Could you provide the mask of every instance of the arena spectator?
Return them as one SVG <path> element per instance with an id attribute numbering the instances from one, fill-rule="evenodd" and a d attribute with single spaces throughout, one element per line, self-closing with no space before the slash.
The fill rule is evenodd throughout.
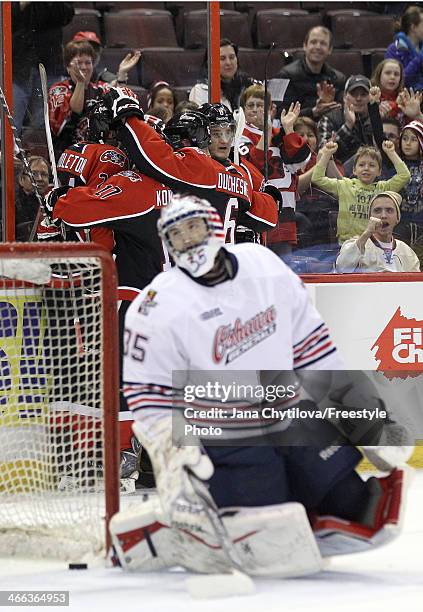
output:
<path id="1" fill-rule="evenodd" d="M 188 100 L 182 100 L 176 105 L 174 114 L 179 114 L 188 110 L 194 110 L 198 109 L 198 104 L 192 101 Z"/>
<path id="2" fill-rule="evenodd" d="M 26 241 L 28 240 L 38 214 L 39 208 L 39 201 L 35 193 L 30 179 L 23 165 L 22 164 L 17 180 L 17 184 L 15 187 L 15 215 L 16 241 Z M 35 180 L 39 194 L 44 197 L 50 187 L 49 181 L 50 175 L 48 162 L 42 156 L 32 156 L 27 159 Z"/>
<path id="3" fill-rule="evenodd" d="M 49 86 L 60 78 L 63 73 L 62 62 L 62 27 L 66 25 L 72 20 L 74 13 L 72 3 L 66 2 L 21 2 L 11 2 L 12 12 L 12 40 L 14 121 L 20 134 L 26 113 L 30 109 L 30 123 L 32 127 L 41 128 L 43 124 L 43 109 L 38 64 L 43 63 L 45 67 Z"/>
<path id="4" fill-rule="evenodd" d="M 390 59 L 383 59 L 376 67 L 371 78 L 371 84 L 380 88 L 381 94 L 379 108 L 380 114 L 382 118 L 389 117 L 397 117 L 400 112 L 400 108 L 397 103 L 397 98 L 404 86 L 404 73 L 403 66 L 398 60 Z"/>
<path id="5" fill-rule="evenodd" d="M 333 195 L 338 197 L 339 203 L 339 210 L 337 222 L 337 233 L 338 239 L 341 244 L 348 239 L 361 234 L 367 226 L 369 203 L 374 194 L 386 190 L 399 192 L 408 182 L 410 178 L 410 173 L 406 165 L 397 154 L 393 143 L 389 141 L 383 141 L 382 149 L 395 166 L 396 174 L 386 181 L 375 181 L 381 172 L 381 152 L 373 146 L 366 146 L 360 147 L 356 154 L 354 166 L 354 173 L 356 177 L 351 179 L 346 177 L 339 179 L 329 178 L 325 176 L 326 169 L 331 156 L 336 153 L 338 146 L 336 142 L 329 141 L 323 147 L 322 154 L 313 171 L 312 181 L 316 186 Z"/>
<path id="6" fill-rule="evenodd" d="M 385 53 L 385 59 L 397 59 L 404 66 L 405 86 L 415 89 L 423 89 L 423 69 L 422 65 L 423 57 L 423 50 L 422 46 L 423 38 L 423 13 L 421 8 L 417 6 L 409 6 L 402 15 L 400 22 L 400 31 L 395 35 L 394 40 L 388 47 Z"/>
<path id="7" fill-rule="evenodd" d="M 342 246 L 336 262 L 335 270 L 342 273 L 365 272 L 419 272 L 421 266 L 415 253 L 406 243 L 393 238 L 393 230 L 400 220 L 401 216 L 401 197 L 398 193 L 391 191 L 383 191 L 372 198 L 369 205 L 369 217 L 367 226 L 362 234 L 346 241 Z"/>
<path id="8" fill-rule="evenodd" d="M 370 119 L 368 106 L 369 102 L 370 82 L 364 75 L 353 75 L 346 81 L 343 102 L 343 108 L 336 108 L 323 115 L 318 124 L 319 145 L 325 144 L 335 135 L 335 141 L 338 145 L 337 152 L 338 159 L 343 162 L 355 154 L 361 145 L 373 145 L 373 132 Z"/>
<path id="9" fill-rule="evenodd" d="M 107 67 L 101 65 L 101 56 L 103 48 L 101 41 L 95 32 L 91 31 L 79 31 L 74 36 L 72 41 L 78 43 L 84 43 L 88 42 L 93 48 L 95 55 L 93 80 L 101 80 L 108 83 L 112 86 L 124 86 L 128 81 L 128 73 L 138 62 L 141 56 L 141 50 L 136 50 L 128 53 L 122 60 L 119 65 L 117 74 L 112 73 Z"/>
<path id="10" fill-rule="evenodd" d="M 283 106 L 287 108 L 298 100 L 301 105 L 301 115 L 309 116 L 317 121 L 326 113 L 341 108 L 342 97 L 345 83 L 345 75 L 329 65 L 327 61 L 332 51 L 332 33 L 326 27 L 318 26 L 310 29 L 307 33 L 303 43 L 304 57 L 296 60 L 283 68 L 278 74 L 278 78 L 289 79 L 290 82 L 284 97 Z"/>
<path id="11" fill-rule="evenodd" d="M 88 126 L 87 115 L 90 109 L 95 103 L 109 88 L 108 84 L 103 81 L 94 81 L 94 67 L 96 55 L 91 44 L 87 42 L 75 42 L 71 41 L 64 47 L 64 63 L 69 76 L 66 80 L 54 84 L 49 91 L 49 111 L 50 125 L 54 140 L 56 158 L 58 158 L 63 150 L 76 142 L 84 140 Z"/>
<path id="12" fill-rule="evenodd" d="M 311 156 L 310 160 L 305 168 L 297 172 L 298 176 L 298 185 L 297 190 L 300 195 L 302 194 L 311 187 L 311 177 L 313 169 L 317 161 L 318 153 L 317 125 L 311 118 L 300 116 L 294 124 L 294 131 L 300 135 L 307 143 L 311 151 Z M 331 159 L 328 164 L 327 171 L 327 176 L 332 177 L 339 178 L 343 176 L 343 167 L 341 163 L 333 159 Z"/>
<path id="13" fill-rule="evenodd" d="M 166 117 L 159 117 L 166 123 L 170 120 L 174 113 L 177 102 L 176 99 L 176 93 L 167 82 L 162 81 L 155 84 L 150 90 L 147 101 L 148 105 L 148 113 L 155 115 L 154 109 L 157 107 L 161 107 L 165 109 L 166 113 Z"/>
<path id="14" fill-rule="evenodd" d="M 220 65 L 221 87 L 221 103 L 225 104 L 232 112 L 240 106 L 240 97 L 243 89 L 257 82 L 239 69 L 238 58 L 238 46 L 228 39 L 222 39 L 220 43 Z M 207 53 L 203 65 L 204 80 L 193 87 L 190 92 L 189 96 L 189 100 L 195 102 L 200 106 L 208 101 L 208 87 L 206 75 L 207 67 Z"/>
<path id="15" fill-rule="evenodd" d="M 292 248 L 297 242 L 297 235 L 295 214 L 296 202 L 296 194 L 298 179 L 295 172 L 307 165 L 310 158 L 311 152 L 304 139 L 293 131 L 293 126 L 300 113 L 300 104 L 293 104 L 287 111 L 283 110 L 280 116 L 282 129 L 273 128 L 270 114 L 271 104 L 271 96 L 267 91 L 269 108 L 268 135 L 269 148 L 267 152 L 268 173 L 269 183 L 277 187 L 282 196 L 283 204 L 279 216 L 279 222 L 276 228 L 268 233 L 267 242 L 270 248 L 280 255 L 284 255 L 291 252 Z M 239 149 L 240 154 L 257 167 L 265 175 L 264 131 L 264 107 L 265 95 L 263 86 L 257 84 L 249 87 L 242 93 L 240 102 L 245 114 L 246 123 Z"/>
<path id="16" fill-rule="evenodd" d="M 412 121 L 402 130 L 400 138 L 400 154 L 410 173 L 411 177 L 409 183 L 402 189 L 401 194 L 403 198 L 402 207 L 402 214 L 401 221 L 395 231 L 395 235 L 409 244 L 417 254 L 421 262 L 423 262 L 423 123 L 416 121 Z"/>

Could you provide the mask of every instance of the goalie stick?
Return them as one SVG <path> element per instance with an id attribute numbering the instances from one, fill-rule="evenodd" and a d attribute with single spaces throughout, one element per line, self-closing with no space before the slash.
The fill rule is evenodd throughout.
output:
<path id="1" fill-rule="evenodd" d="M 232 569 L 227 574 L 210 574 L 202 576 L 191 577 L 186 580 L 186 585 L 191 596 L 195 598 L 203 598 L 236 596 L 253 594 L 255 591 L 255 586 L 253 581 L 248 575 L 244 573 L 240 560 L 224 524 L 219 515 L 217 506 L 205 487 L 206 486 L 192 474 L 190 474 L 190 481 L 209 520 L 223 551 L 227 557 Z"/>
<path id="2" fill-rule="evenodd" d="M 44 123 L 49 159 L 52 172 L 54 189 L 59 187 L 59 183 L 52 139 L 49 120 L 48 95 L 48 91 L 47 76 L 45 66 L 39 62 L 39 70 L 41 85 L 43 104 Z M 68 273 L 69 286 L 71 294 L 72 307 L 73 311 L 73 321 L 77 342 L 79 355 L 82 355 L 86 353 L 82 332 L 81 325 L 77 309 L 77 302 L 75 288 L 71 269 Z M 61 224 L 63 238 L 65 237 L 64 226 Z"/>

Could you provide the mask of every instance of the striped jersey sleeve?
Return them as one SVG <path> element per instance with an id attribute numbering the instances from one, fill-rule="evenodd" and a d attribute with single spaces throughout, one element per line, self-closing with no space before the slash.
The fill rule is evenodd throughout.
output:
<path id="1" fill-rule="evenodd" d="M 292 306 L 292 330 L 293 370 L 303 369 L 329 370 L 347 369 L 338 351 L 327 326 L 311 301 L 306 287 L 299 277 L 289 271 L 292 284 L 293 294 L 291 302 Z"/>

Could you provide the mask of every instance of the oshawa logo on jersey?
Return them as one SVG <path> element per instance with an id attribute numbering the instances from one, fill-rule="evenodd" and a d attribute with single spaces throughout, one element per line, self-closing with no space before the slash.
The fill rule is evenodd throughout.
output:
<path id="1" fill-rule="evenodd" d="M 117 151 L 111 150 L 107 150 L 102 153 L 100 157 L 100 161 L 105 162 L 109 162 L 113 164 L 115 164 L 121 167 L 124 167 L 126 159 L 126 157 L 121 153 Z"/>
<path id="2" fill-rule="evenodd" d="M 234 324 L 221 326 L 216 331 L 213 343 L 213 359 L 215 363 L 219 363 L 223 361 L 227 364 L 232 362 L 239 357 L 276 332 L 276 324 L 277 312 L 275 306 L 273 305 L 263 311 L 257 314 L 244 323 L 238 317 Z"/>

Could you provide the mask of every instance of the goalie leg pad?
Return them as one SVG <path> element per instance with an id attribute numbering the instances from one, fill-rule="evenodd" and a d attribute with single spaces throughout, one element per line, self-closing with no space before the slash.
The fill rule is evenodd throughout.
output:
<path id="1" fill-rule="evenodd" d="M 256 508 L 233 508 L 222 510 L 221 516 L 235 547 L 245 572 L 252 576 L 291 577 L 308 575 L 321 571 L 323 562 L 303 506 L 297 503 L 288 503 Z M 211 529 L 204 514 L 205 527 L 202 532 L 192 533 L 186 530 L 171 528 L 165 523 L 157 494 L 148 494 L 135 506 L 116 514 L 110 524 L 113 545 L 121 566 L 128 571 L 149 571 L 177 565 L 199 573 L 213 573 L 228 572 L 232 569 L 217 537 Z"/>
<path id="2" fill-rule="evenodd" d="M 313 523 L 313 530 L 321 553 L 323 557 L 368 551 L 389 543 L 398 537 L 402 530 L 406 506 L 406 494 L 413 472 L 412 468 L 407 466 L 403 468 L 394 470 L 388 477 L 377 479 L 380 486 L 379 498 L 372 512 L 373 516 L 372 525 L 350 521 L 331 516 L 319 516 Z"/>

